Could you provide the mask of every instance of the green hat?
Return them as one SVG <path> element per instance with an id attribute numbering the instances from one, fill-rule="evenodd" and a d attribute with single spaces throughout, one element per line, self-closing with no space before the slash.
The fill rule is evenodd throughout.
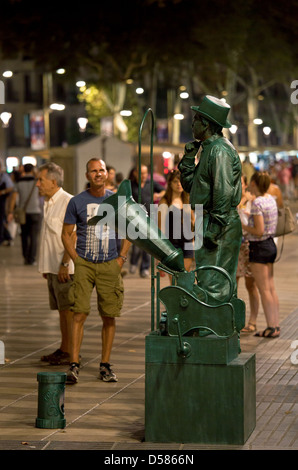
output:
<path id="1" fill-rule="evenodd" d="M 218 124 L 224 128 L 230 128 L 231 124 L 227 118 L 230 108 L 228 104 L 221 100 L 212 96 L 208 95 L 204 97 L 200 106 L 191 106 L 191 109 L 195 111 L 210 120 Z"/>

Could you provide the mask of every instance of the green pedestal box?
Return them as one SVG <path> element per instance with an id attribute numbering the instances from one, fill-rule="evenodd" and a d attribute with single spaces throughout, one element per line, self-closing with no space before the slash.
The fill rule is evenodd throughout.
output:
<path id="1" fill-rule="evenodd" d="M 166 442 L 240 445 L 244 444 L 254 429 L 256 421 L 256 400 L 255 355 L 247 353 L 236 354 L 235 343 L 237 334 L 224 340 L 213 335 L 204 338 L 194 337 L 183 337 L 190 347 L 191 354 L 185 359 L 177 354 L 177 337 L 162 336 L 151 334 L 146 337 L 146 371 L 145 394 L 145 440 L 149 442 Z"/>
<path id="2" fill-rule="evenodd" d="M 255 355 L 239 353 L 238 335 L 245 324 L 245 303 L 235 296 L 235 283 L 226 270 L 219 266 L 200 266 L 190 272 L 185 271 L 183 253 L 181 249 L 176 249 L 172 244 L 160 231 L 157 224 L 149 218 L 147 212 L 133 200 L 130 181 L 124 179 L 116 193 L 105 200 L 105 205 L 109 205 L 111 210 L 104 211 L 101 204 L 97 214 L 88 221 L 88 225 L 107 224 L 123 237 L 131 241 L 160 262 L 158 268 L 173 276 L 173 284 L 160 290 L 159 277 L 154 275 L 154 262 L 152 262 L 151 285 L 151 327 L 155 328 L 154 306 L 155 296 L 155 278 L 157 290 L 157 306 L 161 301 L 165 307 L 166 321 L 160 331 L 163 335 L 153 331 L 146 338 L 145 436 L 146 441 L 163 442 L 221 444 L 243 444 L 254 429 L 256 417 L 255 370 Z M 218 286 L 220 280 L 222 284 L 221 300 L 212 297 L 214 286 Z M 201 287 L 203 277 L 208 275 L 208 292 Z M 231 254 L 237 264 L 237 256 L 232 249 Z M 159 308 L 155 320 L 159 322 Z"/>

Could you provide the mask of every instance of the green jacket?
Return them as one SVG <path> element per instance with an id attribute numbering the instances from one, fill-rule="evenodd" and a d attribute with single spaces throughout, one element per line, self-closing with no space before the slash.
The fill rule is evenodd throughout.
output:
<path id="1" fill-rule="evenodd" d="M 198 164 L 196 166 L 194 158 L 198 150 L 196 149 L 184 155 L 178 167 L 181 173 L 181 182 L 184 190 L 190 194 L 190 202 L 193 209 L 197 203 L 203 205 L 203 236 L 202 245 L 195 253 L 197 267 L 202 266 L 218 266 L 225 269 L 235 284 L 239 250 L 242 236 L 242 229 L 237 210 L 237 206 L 240 201 L 242 192 L 241 183 L 241 164 L 240 159 L 233 145 L 224 137 L 215 134 L 210 138 L 202 142 L 202 150 Z M 213 289 L 208 280 L 208 289 L 218 293 L 221 289 L 222 280 L 218 282 L 211 282 Z M 203 281 L 207 281 L 208 276 L 204 276 Z"/>
<path id="2" fill-rule="evenodd" d="M 240 159 L 235 149 L 227 139 L 218 135 L 214 135 L 202 143 L 202 150 L 199 163 L 195 166 L 194 154 L 185 154 L 179 165 L 179 169 L 181 173 L 181 182 L 183 187 L 186 192 L 190 193 L 190 202 L 194 210 L 196 204 L 202 204 L 204 208 L 211 216 L 212 221 L 222 226 L 227 225 L 228 221 L 228 216 L 231 210 L 236 208 L 240 201 L 242 192 L 241 185 L 241 164 Z"/>

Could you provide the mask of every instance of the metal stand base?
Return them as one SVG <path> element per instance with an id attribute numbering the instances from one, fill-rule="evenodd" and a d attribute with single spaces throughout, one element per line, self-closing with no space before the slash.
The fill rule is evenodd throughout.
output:
<path id="1" fill-rule="evenodd" d="M 242 353 L 230 362 L 220 364 L 198 363 L 199 351 L 203 347 L 205 338 L 183 338 L 191 343 L 192 354 L 184 360 L 177 355 L 169 354 L 175 338 L 150 335 L 146 337 L 146 373 L 145 396 L 145 440 L 151 442 L 165 442 L 243 445 L 254 429 L 256 422 L 256 397 L 255 354 Z M 216 341 L 223 342 L 222 338 Z"/>

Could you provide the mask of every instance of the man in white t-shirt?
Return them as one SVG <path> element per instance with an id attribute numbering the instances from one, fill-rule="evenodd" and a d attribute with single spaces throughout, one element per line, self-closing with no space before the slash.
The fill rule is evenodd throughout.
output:
<path id="1" fill-rule="evenodd" d="M 44 211 L 40 237 L 40 244 L 38 264 L 38 271 L 47 279 L 49 295 L 49 301 L 51 310 L 58 310 L 60 318 L 61 344 L 59 348 L 53 353 L 46 356 L 42 356 L 41 360 L 50 363 L 51 365 L 68 364 L 69 360 L 72 317 L 73 313 L 71 312 L 68 297 L 68 293 L 74 271 L 74 265 L 68 254 L 65 250 L 62 241 L 61 236 L 65 212 L 69 201 L 73 196 L 62 189 L 64 174 L 63 169 L 52 161 L 43 165 L 39 169 L 38 180 L 36 186 L 38 187 L 40 196 L 44 196 Z M 73 241 L 75 245 L 75 233 L 74 231 Z"/>

